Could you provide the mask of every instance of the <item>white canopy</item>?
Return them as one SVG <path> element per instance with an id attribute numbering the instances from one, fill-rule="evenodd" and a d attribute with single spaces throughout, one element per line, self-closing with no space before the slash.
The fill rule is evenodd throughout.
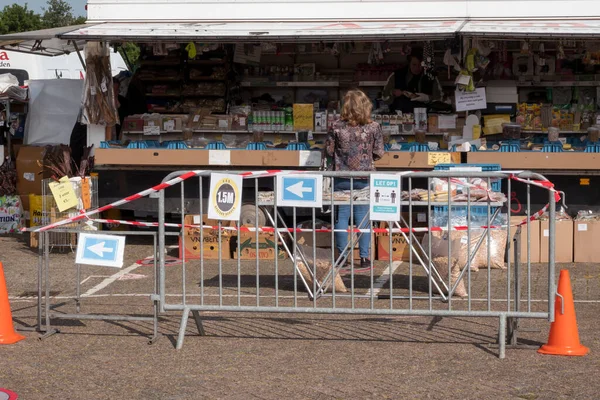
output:
<path id="1" fill-rule="evenodd" d="M 0 36 L 0 47 L 4 48 L 8 50 L 51 56 L 55 56 L 70 53 L 84 48 L 85 44 L 85 40 L 77 39 L 67 40 L 63 40 L 58 37 L 62 34 L 87 26 L 85 25 L 76 25 L 64 27 L 56 28 L 25 32 L 9 34 Z"/>
<path id="2" fill-rule="evenodd" d="M 134 23 L 104 23 L 85 27 L 59 35 L 64 39 L 76 39 L 113 41 L 122 40 L 131 41 L 182 40 L 225 41 L 229 42 L 250 41 L 296 41 L 372 39 L 420 39 L 453 37 L 462 24 L 463 20 L 416 21 L 393 20 L 381 22 L 251 22 L 175 23 L 146 22 Z"/>
<path id="3" fill-rule="evenodd" d="M 468 21 L 460 31 L 461 34 L 469 36 L 484 36 L 504 38 L 514 37 L 555 38 L 563 38 L 567 37 L 574 38 L 600 38 L 600 20 L 586 20 L 570 19 L 568 20 L 500 20 Z"/>

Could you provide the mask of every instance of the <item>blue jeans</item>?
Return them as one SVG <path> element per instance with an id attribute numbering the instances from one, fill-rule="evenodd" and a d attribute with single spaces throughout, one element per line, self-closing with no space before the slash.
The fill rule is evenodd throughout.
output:
<path id="1" fill-rule="evenodd" d="M 336 206 L 336 219 L 334 229 L 348 230 L 351 213 L 351 205 Z M 353 214 L 355 226 L 363 221 L 359 229 L 368 229 L 370 225 L 369 214 L 369 205 L 353 205 Z M 369 258 L 369 254 L 371 238 L 371 233 L 362 233 L 359 240 L 359 252 L 361 258 Z M 348 232 L 335 232 L 335 239 L 337 251 L 341 254 L 348 244 Z M 351 180 L 346 178 L 339 179 L 337 177 L 334 181 L 334 191 L 351 190 Z M 360 190 L 369 186 L 369 181 L 354 179 L 353 184 L 353 190 Z"/>

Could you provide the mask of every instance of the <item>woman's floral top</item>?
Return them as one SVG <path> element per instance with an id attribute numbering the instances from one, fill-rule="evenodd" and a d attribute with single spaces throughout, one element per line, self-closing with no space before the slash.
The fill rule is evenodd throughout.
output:
<path id="1" fill-rule="evenodd" d="M 375 171 L 374 162 L 382 157 L 384 153 L 384 146 L 381 126 L 377 122 L 372 122 L 367 125 L 351 126 L 346 121 L 339 121 L 334 126 L 333 131 L 329 134 L 326 144 L 326 150 L 328 155 L 334 157 L 335 167 L 335 171 Z"/>

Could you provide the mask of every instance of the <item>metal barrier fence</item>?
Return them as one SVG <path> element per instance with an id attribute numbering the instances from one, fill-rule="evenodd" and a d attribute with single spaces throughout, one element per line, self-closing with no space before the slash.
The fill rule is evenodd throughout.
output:
<path id="1" fill-rule="evenodd" d="M 45 339 L 59 332 L 52 324 L 52 320 L 60 319 L 77 320 L 130 321 L 147 321 L 153 323 L 153 332 L 149 340 L 150 345 L 158 339 L 158 315 L 159 311 L 158 296 L 158 259 L 165 259 L 158 254 L 157 237 L 157 232 L 121 232 L 85 230 L 81 229 L 81 223 L 73 223 L 70 229 L 56 229 L 39 232 L 39 250 L 37 300 L 37 330 L 43 333 L 40 339 Z M 53 285 L 50 258 L 52 247 L 55 243 L 52 238 L 76 236 L 81 233 L 101 233 L 105 235 L 136 237 L 151 237 L 153 245 L 153 293 L 150 297 L 152 304 L 152 311 L 148 316 L 115 314 L 90 314 L 81 312 L 82 302 L 86 297 L 81 293 L 81 264 L 75 264 L 75 293 L 71 300 L 63 300 L 59 303 L 52 304 L 53 295 L 51 289 Z M 58 310 L 59 307 L 71 305 L 75 306 L 74 312 L 69 313 Z M 70 266 L 63 264 L 53 266 L 55 270 L 60 267 L 63 271 Z"/>
<path id="2" fill-rule="evenodd" d="M 214 226 L 202 223 L 206 207 L 206 187 L 212 171 L 189 171 L 171 173 L 157 190 L 159 214 L 158 233 L 159 274 L 158 287 L 161 311 L 182 311 L 177 347 L 182 348 L 189 312 L 193 315 L 200 334 L 204 334 L 200 311 L 390 315 L 449 317 L 494 317 L 499 319 L 498 341 L 500 358 L 504 358 L 507 336 L 516 345 L 519 318 L 541 318 L 553 321 L 555 288 L 555 221 L 557 193 L 543 176 L 527 172 L 516 173 L 467 171 L 443 171 L 396 173 L 376 172 L 400 177 L 401 218 L 390 227 L 374 227 L 363 207 L 370 205 L 368 189 L 337 192 L 335 184 L 345 178 L 351 187 L 360 186 L 371 173 L 353 172 L 309 172 L 333 179 L 323 189 L 323 208 L 282 207 L 278 202 L 276 175 L 287 172 L 244 174 L 246 202 L 253 204 L 256 214 L 265 213 L 271 227 L 250 227 L 230 226 L 220 221 Z M 543 211 L 548 215 L 548 248 L 547 289 L 542 292 L 548 303 L 532 304 L 533 287 L 530 248 L 530 221 L 540 216 Z M 524 221 L 517 227 L 511 225 L 511 184 L 523 184 L 548 190 L 548 203 L 543 210 L 533 214 L 528 196 Z M 388 243 L 388 259 L 375 261 L 376 244 L 370 239 L 370 268 L 358 268 L 353 255 L 355 245 L 363 235 L 377 236 L 377 243 Z M 165 206 L 165 191 L 180 190 L 180 224 L 168 224 Z M 182 266 L 165 267 L 166 241 L 173 236 L 179 237 Z M 512 232 L 517 229 L 517 241 L 522 228 L 526 230 L 525 281 L 519 255 L 522 247 L 513 245 Z M 341 209 L 349 213 L 357 228 L 335 229 L 337 212 Z M 197 229 L 195 252 L 198 259 L 190 259 L 186 254 L 186 239 L 189 229 Z M 394 261 L 393 241 L 405 242 L 407 249 L 407 260 Z M 185 199 L 193 185 L 200 207 L 196 210 L 187 210 Z M 205 258 L 205 237 L 211 237 L 217 249 L 215 261 Z M 447 182 L 448 198 L 432 195 L 431 184 Z M 348 243 L 337 255 L 335 233 L 350 236 Z M 235 238 L 232 262 L 223 256 L 223 248 Z M 318 228 L 317 213 L 327 216 L 331 228 Z M 315 245 L 324 234 L 330 247 L 325 253 Z M 200 215 L 199 223 L 186 223 L 185 213 Z M 309 223 L 302 228 L 297 228 L 300 215 L 308 215 Z M 454 183 L 464 189 L 459 201 L 454 195 Z M 422 226 L 414 216 L 425 212 L 427 224 Z M 500 192 L 500 181 L 505 181 L 506 195 L 502 196 L 493 193 Z M 482 189 L 485 193 L 484 201 L 474 201 Z M 187 180 L 173 182 L 173 178 L 184 174 Z M 497 246 L 505 249 L 499 262 Z M 480 272 L 473 272 L 475 264 L 479 264 Z M 179 227 L 177 232 L 166 232 L 173 227 Z M 311 238 L 312 246 L 301 243 Z M 363 215 L 362 220 L 354 219 L 355 214 Z M 436 220 L 447 222 L 437 227 Z M 455 298 L 460 290 L 464 298 Z M 492 272 L 492 267 L 504 268 Z M 420 187 L 427 191 L 414 191 Z"/>

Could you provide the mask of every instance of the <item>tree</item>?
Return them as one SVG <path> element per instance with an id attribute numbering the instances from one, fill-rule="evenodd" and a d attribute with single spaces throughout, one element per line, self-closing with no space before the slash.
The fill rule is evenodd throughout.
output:
<path id="1" fill-rule="evenodd" d="M 76 19 L 73 15 L 73 10 L 70 4 L 63 0 L 48 0 L 47 5 L 48 7 L 44 9 L 44 13 L 42 17 L 42 21 L 45 28 L 52 28 L 72 25 L 76 24 Z"/>
<path id="2" fill-rule="evenodd" d="M 140 55 L 140 49 L 138 45 L 134 43 L 126 42 L 119 47 L 119 51 L 121 55 L 125 60 L 131 64 L 130 67 L 134 71 L 135 71 Z"/>
<path id="3" fill-rule="evenodd" d="M 5 6 L 3 10 L 0 13 L 0 34 L 4 34 L 36 30 L 43 28 L 40 15 L 29 9 L 26 2 L 25 5 L 13 4 L 9 6 Z"/>

